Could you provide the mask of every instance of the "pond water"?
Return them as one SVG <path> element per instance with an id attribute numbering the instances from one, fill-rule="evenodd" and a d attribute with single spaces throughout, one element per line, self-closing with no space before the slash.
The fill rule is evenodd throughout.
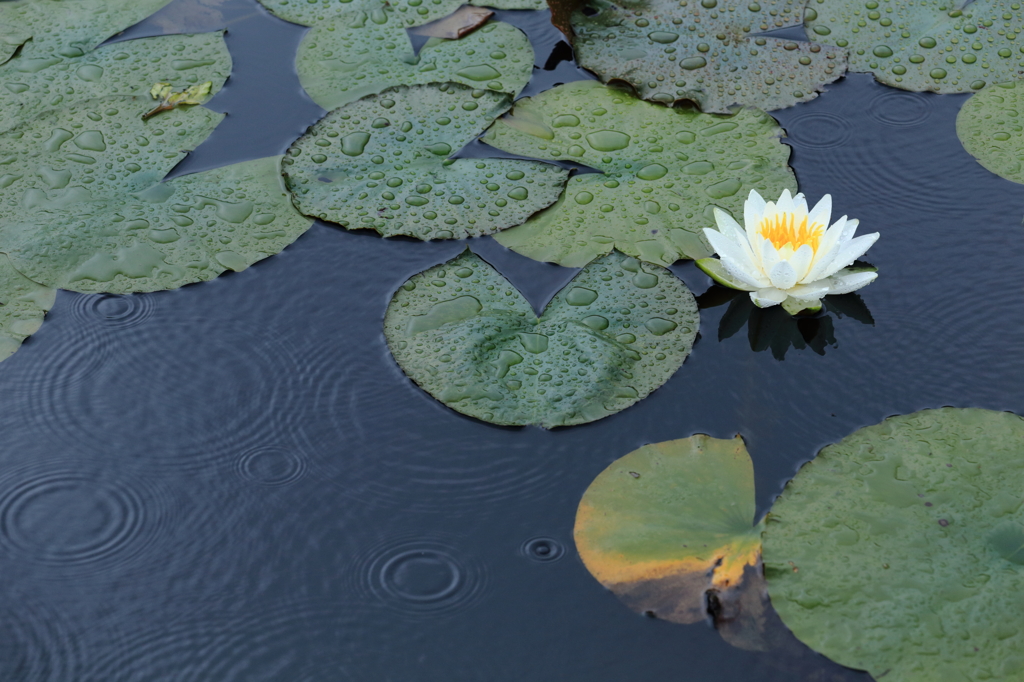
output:
<path id="1" fill-rule="evenodd" d="M 759 510 L 765 511 L 788 479 L 823 446 L 886 416 L 946 405 L 1024 412 L 1024 355 L 1018 351 L 1024 328 L 1024 189 L 985 170 L 963 149 L 955 134 L 955 116 L 966 98 L 895 91 L 854 73 L 811 102 L 772 113 L 787 131 L 800 188 L 812 200 L 831 192 L 837 212 L 860 218 L 863 232 L 882 233 L 868 258 L 880 271 L 878 281 L 819 318 L 787 326 L 785 317 L 750 315 L 689 262 L 672 267 L 703 304 L 700 338 L 682 369 L 650 397 L 620 413 L 587 425 L 553 430 L 495 427 L 455 413 L 413 385 L 391 359 L 382 334 L 382 316 L 393 291 L 410 276 L 460 253 L 468 242 L 417 243 L 316 224 L 290 248 L 242 272 L 171 292 L 129 296 L 86 296 L 61 291 L 46 324 L 0 370 L 0 675 L 4 681 L 374 682 L 401 681 L 618 682 L 625 679 L 748 680 L 868 680 L 797 644 L 767 654 L 734 650 L 706 624 L 683 626 L 634 615 L 589 575 L 576 555 L 571 536 L 576 506 L 585 488 L 610 462 L 643 444 L 704 433 L 723 438 L 742 433 L 754 462 Z M 281 152 L 324 113 L 301 92 L 291 61 L 305 29 L 275 19 L 253 0 L 179 0 L 119 38 L 224 28 L 236 66 L 227 86 L 208 106 L 229 114 L 218 130 L 174 171 L 178 175 Z M 538 310 L 576 271 L 526 259 L 483 237 L 467 244 L 505 274 Z M 501 12 L 533 38 L 538 68 L 526 94 L 588 75 L 574 66 L 545 13 Z"/>

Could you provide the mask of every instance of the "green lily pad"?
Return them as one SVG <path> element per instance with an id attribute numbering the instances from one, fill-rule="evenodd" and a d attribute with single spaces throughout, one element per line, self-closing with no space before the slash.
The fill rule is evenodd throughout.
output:
<path id="1" fill-rule="evenodd" d="M 167 289 L 214 278 L 226 269 L 239 270 L 284 248 L 308 228 L 312 221 L 295 212 L 281 178 L 278 157 L 257 160 L 161 182 L 164 175 L 219 122 L 223 116 L 198 107 L 168 111 L 143 122 L 141 115 L 153 104 L 151 99 L 118 97 L 78 104 L 51 113 L 0 136 L 0 252 L 8 254 L 17 269 L 35 281 L 75 291 L 121 293 Z"/>
<path id="2" fill-rule="evenodd" d="M 301 84 L 315 103 L 329 110 L 393 86 L 446 82 L 458 82 L 472 87 L 489 89 L 516 95 L 527 83 L 532 75 L 534 55 L 529 39 L 518 29 L 503 22 L 489 22 L 479 29 L 457 40 L 430 39 L 416 55 L 400 16 L 392 10 L 379 9 L 369 13 L 360 11 L 337 15 L 319 22 L 305 36 L 299 47 L 296 64 Z"/>
<path id="3" fill-rule="evenodd" d="M 1019 120 L 1019 113 L 1024 107 L 1024 84 L 1012 82 L 987 87 L 973 96 L 964 103 L 957 117 L 957 133 L 965 149 L 986 168 L 996 174 L 1011 181 L 1024 184 L 1024 137 Z"/>
<path id="4" fill-rule="evenodd" d="M 220 31 L 208 34 L 164 36 L 114 43 L 86 53 L 75 47 L 42 54 L 37 47 L 30 55 L 26 50 L 0 67 L 0 131 L 7 130 L 21 122 L 34 120 L 46 111 L 75 103 L 112 95 L 137 95 L 148 99 L 150 90 L 157 81 L 167 82 L 176 91 L 201 83 L 212 82 L 213 92 L 219 90 L 231 72 L 232 62 Z"/>
<path id="5" fill-rule="evenodd" d="M 452 84 L 401 87 L 351 103 L 328 114 L 295 143 L 284 162 L 287 183 L 300 210 L 307 215 L 335 222 L 351 229 L 370 228 L 385 236 L 407 235 L 423 239 L 463 238 L 488 234 L 523 222 L 531 214 L 551 204 L 559 195 L 567 174 L 563 169 L 535 161 L 496 159 L 449 159 L 511 105 L 505 94 Z"/>
<path id="6" fill-rule="evenodd" d="M 680 99 L 696 102 L 704 112 L 726 113 L 735 105 L 752 106 L 768 110 L 786 107 L 815 98 L 824 85 L 841 77 L 846 69 L 846 52 L 833 46 L 751 35 L 761 31 L 800 24 L 803 3 L 792 0 L 739 1 L 735 0 L 705 0 L 684 5 L 677 0 L 651 0 L 640 5 L 625 3 L 621 6 L 605 0 L 593 0 L 588 6 L 598 11 L 590 17 L 580 9 L 570 15 L 578 64 L 597 73 L 603 81 L 621 80 L 631 83 L 643 98 L 670 104 Z"/>
<path id="7" fill-rule="evenodd" d="M 24 339 L 36 332 L 41 325 L 45 315 L 54 304 L 56 293 L 55 289 L 37 284 L 18 272 L 7 257 L 0 253 L 0 362 L 18 350 Z"/>
<path id="8" fill-rule="evenodd" d="M 759 639 L 740 634 L 757 630 L 765 622 L 767 602 L 756 595 L 764 590 L 760 569 L 762 523 L 754 524 L 755 507 L 753 465 L 740 436 L 728 441 L 697 434 L 689 438 L 647 445 L 613 462 L 588 487 L 578 507 L 574 531 L 577 550 L 590 573 L 634 611 L 678 623 L 694 623 L 707 619 L 709 612 L 718 611 L 723 636 L 744 648 L 761 648 Z"/>
<path id="9" fill-rule="evenodd" d="M 754 188 L 765 196 L 778 196 L 784 188 L 796 190 L 796 179 L 787 164 L 790 150 L 778 139 L 785 133 L 772 118 L 759 110 L 745 109 L 730 116 L 709 115 L 686 108 L 669 108 L 640 100 L 629 94 L 589 81 L 565 84 L 536 96 L 519 100 L 510 114 L 494 123 L 483 138 L 487 144 L 523 156 L 574 161 L 603 172 L 572 176 L 556 205 L 530 218 L 525 224 L 497 235 L 501 244 L 531 258 L 577 267 L 614 249 L 653 263 L 668 265 L 681 258 L 704 258 L 713 252 L 704 240 L 702 228 L 715 226 L 712 208 L 716 206 L 741 217 L 748 192 Z"/>
<path id="10" fill-rule="evenodd" d="M 768 517 L 764 536 L 764 563 L 772 602 L 784 622 L 800 640 L 842 665 L 869 671 L 876 679 L 897 682 L 1019 680 L 1024 673 L 1024 469 L 1024 420 L 1013 414 L 985 410 L 944 408 L 890 418 L 880 424 L 860 429 L 836 444 L 827 447 L 791 480 Z"/>
<path id="11" fill-rule="evenodd" d="M 170 0 L 18 0 L 11 2 L 0 2 L 0 24 L 7 25 L 31 36 L 31 42 L 25 45 L 25 51 L 32 57 L 68 52 L 70 57 L 75 52 L 84 53 L 92 50 L 109 38 L 142 20 L 168 4 Z"/>
<path id="12" fill-rule="evenodd" d="M 31 38 L 31 33 L 17 26 L 0 23 L 0 65 L 9 60 L 25 42 Z"/>
<path id="13" fill-rule="evenodd" d="M 479 0 L 478 2 L 466 3 L 461 0 L 390 0 L 385 4 L 397 12 L 405 26 L 418 26 L 442 18 L 451 14 L 464 4 L 468 4 L 497 9 L 541 10 L 547 8 L 546 0 Z M 311 26 L 345 12 L 363 11 L 370 13 L 386 5 L 379 0 L 257 0 L 271 12 L 280 18 L 293 23 Z"/>
<path id="14" fill-rule="evenodd" d="M 1016 0 L 982 0 L 955 3 L 942 0 L 893 0 L 880 3 L 875 0 L 810 0 L 805 16 L 808 35 L 849 49 L 849 71 L 873 73 L 880 82 L 906 90 L 944 93 L 971 92 L 987 84 L 1024 78 L 1024 54 L 1015 38 L 1024 28 L 1024 13 Z"/>
<path id="15" fill-rule="evenodd" d="M 684 284 L 668 271 L 616 252 L 589 263 L 548 305 L 539 320 L 529 304 L 500 273 L 468 250 L 458 257 L 412 277 L 394 294 L 383 325 L 391 352 L 406 374 L 433 396 L 456 411 L 493 423 L 505 425 L 537 424 L 547 428 L 585 423 L 613 414 L 637 402 L 664 383 L 679 368 L 691 349 L 700 323 L 695 300 Z"/>

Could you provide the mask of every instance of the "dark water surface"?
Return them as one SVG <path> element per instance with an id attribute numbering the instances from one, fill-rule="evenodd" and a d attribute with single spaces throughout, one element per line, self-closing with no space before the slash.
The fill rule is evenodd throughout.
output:
<path id="1" fill-rule="evenodd" d="M 590 481 L 613 460 L 643 444 L 704 433 L 723 438 L 742 433 L 754 458 L 759 509 L 765 510 L 794 472 L 823 446 L 889 415 L 945 405 L 1024 411 L 1024 296 L 1024 188 L 990 174 L 965 153 L 955 135 L 955 117 L 964 97 L 906 94 L 853 74 L 818 99 L 774 114 L 787 130 L 801 189 L 813 200 L 831 192 L 838 212 L 861 218 L 862 231 L 883 233 L 868 259 L 880 269 L 879 280 L 823 318 L 796 324 L 730 300 L 690 263 L 674 268 L 705 304 L 695 353 L 665 386 L 632 408 L 596 423 L 552 431 L 491 426 L 456 414 L 417 388 L 392 361 L 382 335 L 382 316 L 392 292 L 409 276 L 461 252 L 466 243 L 388 240 L 318 224 L 284 252 L 239 274 L 169 292 L 130 296 L 85 296 L 62 291 L 46 323 L 0 371 L 0 681 L 336 682 L 617 682 L 625 680 L 867 680 L 798 646 L 768 655 L 734 650 L 706 625 L 680 626 L 634 615 L 590 577 L 575 554 L 571 534 L 577 502 Z M 276 20 L 251 0 L 179 0 L 124 37 L 226 27 L 236 71 L 209 108 L 230 113 L 218 130 L 176 171 L 191 172 L 282 151 L 323 113 L 301 92 L 291 62 L 304 29 Z M 575 271 L 528 260 L 485 238 L 468 242 L 541 307 Z M 544 14 L 509 12 L 501 16 L 526 28 L 537 43 L 538 78 L 527 92 L 585 75 L 567 61 Z"/>

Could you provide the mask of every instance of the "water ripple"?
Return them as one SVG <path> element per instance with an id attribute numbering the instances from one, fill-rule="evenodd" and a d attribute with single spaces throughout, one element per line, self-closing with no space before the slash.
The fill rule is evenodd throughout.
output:
<path id="1" fill-rule="evenodd" d="M 521 546 L 519 550 L 520 555 L 530 560 L 543 563 L 547 563 L 557 561 L 563 557 L 565 553 L 565 546 L 557 540 L 549 537 L 537 537 L 526 541 Z"/>
<path id="2" fill-rule="evenodd" d="M 892 89 L 885 91 L 871 100 L 868 109 L 868 114 L 878 122 L 892 126 L 915 126 L 925 122 L 929 118 L 931 111 L 927 96 L 922 94 Z"/>
<path id="3" fill-rule="evenodd" d="M 270 486 L 280 486 L 295 482 L 305 474 L 307 467 L 306 458 L 295 450 L 271 446 L 257 448 L 246 452 L 237 461 L 237 472 L 244 480 Z"/>
<path id="4" fill-rule="evenodd" d="M 0 605 L 0 679 L 12 682 L 65 682 L 84 679 L 81 675 L 84 659 L 82 643 L 73 634 L 60 611 L 19 594 L 11 596 L 11 605 Z"/>
<path id="5" fill-rule="evenodd" d="M 88 327 L 98 325 L 112 329 L 121 329 L 141 324 L 153 315 L 155 297 L 147 294 L 118 295 L 114 294 L 77 294 L 72 302 L 71 313 L 80 323 Z"/>
<path id="6" fill-rule="evenodd" d="M 850 140 L 852 132 L 852 127 L 848 121 L 838 115 L 826 113 L 811 113 L 794 117 L 786 127 L 788 139 L 793 145 L 805 147 L 824 149 L 842 146 Z"/>

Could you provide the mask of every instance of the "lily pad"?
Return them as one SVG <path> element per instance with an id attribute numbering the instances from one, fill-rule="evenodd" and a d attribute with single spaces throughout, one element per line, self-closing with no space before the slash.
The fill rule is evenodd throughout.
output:
<path id="1" fill-rule="evenodd" d="M 683 283 L 668 271 L 616 252 L 589 263 L 548 305 L 539 320 L 527 301 L 501 274 L 468 250 L 458 257 L 412 277 L 393 295 L 383 326 L 391 352 L 406 374 L 427 392 L 456 411 L 493 423 L 505 425 L 537 424 L 547 428 L 585 423 L 613 414 L 637 402 L 664 383 L 679 368 L 692 348 L 699 322 L 695 299 Z"/>
<path id="2" fill-rule="evenodd" d="M 220 31 L 208 34 L 164 36 L 114 43 L 87 53 L 75 47 L 42 54 L 36 47 L 32 57 L 26 50 L 0 67 L 0 131 L 7 130 L 21 122 L 34 120 L 46 111 L 75 103 L 112 95 L 136 95 L 148 98 L 150 90 L 157 81 L 167 82 L 176 91 L 201 83 L 212 82 L 212 92 L 219 90 L 231 72 L 232 62 Z"/>
<path id="3" fill-rule="evenodd" d="M 354 102 L 328 114 L 293 145 L 284 163 L 287 183 L 300 210 L 307 215 L 335 222 L 351 229 L 370 228 L 385 236 L 407 235 L 423 239 L 463 238 L 488 234 L 523 222 L 528 216 L 556 201 L 568 173 L 563 169 L 536 161 L 497 159 L 454 159 L 448 158 L 476 137 L 487 125 L 511 106 L 507 95 L 454 84 L 403 86 Z"/>
<path id="4" fill-rule="evenodd" d="M 711 211 L 715 205 L 735 215 L 742 215 L 744 199 L 751 189 L 776 197 L 785 187 L 795 191 L 797 181 L 787 164 L 790 149 L 779 141 L 784 132 L 772 118 L 759 110 L 745 109 L 730 116 L 707 115 L 688 108 L 670 108 L 646 102 L 627 93 L 589 80 L 562 85 L 537 96 L 520 100 L 510 114 L 494 123 L 483 138 L 487 144 L 522 156 L 573 161 L 602 172 L 572 176 L 557 204 L 496 237 L 503 245 L 532 258 L 576 268 L 613 248 L 652 263 L 668 265 L 682 258 L 703 258 L 713 253 L 704 240 L 702 229 L 716 225 Z"/>
<path id="5" fill-rule="evenodd" d="M 688 438 L 644 446 L 615 461 L 590 484 L 577 510 L 574 534 L 577 550 L 590 573 L 634 611 L 678 623 L 697 623 L 728 604 L 732 623 L 722 634 L 739 634 L 741 621 L 749 628 L 765 618 L 760 599 L 743 599 L 744 592 L 763 590 L 760 569 L 762 523 L 754 524 L 755 507 L 753 465 L 740 436 L 728 441 L 699 434 Z M 750 638 L 735 637 L 733 641 L 750 644 Z"/>
<path id="6" fill-rule="evenodd" d="M 492 10 L 480 7 L 476 7 L 469 5 L 464 5 L 446 17 L 408 30 L 410 34 L 427 37 L 442 38 L 452 40 L 461 38 L 486 23 L 495 14 Z"/>
<path id="7" fill-rule="evenodd" d="M 25 45 L 25 51 L 34 57 L 65 52 L 89 52 L 109 38 L 147 17 L 168 4 L 170 0 L 16 0 L 12 2 L 0 2 L 0 25 L 7 25 L 21 33 L 31 35 L 31 42 Z"/>
<path id="8" fill-rule="evenodd" d="M 1024 28 L 1024 13 L 1016 0 L 980 0 L 954 3 L 943 0 L 893 0 L 884 2 L 856 0 L 810 0 L 805 16 L 808 35 L 849 49 L 849 71 L 870 72 L 882 83 L 906 90 L 945 93 L 970 92 L 987 84 L 1024 78 L 1024 54 L 1016 37 Z"/>
<path id="9" fill-rule="evenodd" d="M 986 87 L 964 103 L 957 117 L 957 133 L 966 150 L 987 169 L 1008 180 L 1024 184 L 1024 136 L 1019 120 L 1019 113 L 1024 107 L 1024 83 L 1011 82 Z"/>
<path id="10" fill-rule="evenodd" d="M 761 31 L 800 24 L 803 3 L 792 0 L 767 0 L 758 3 L 745 0 L 705 0 L 683 4 L 677 0 L 650 0 L 642 5 L 595 0 L 588 3 L 592 16 L 579 9 L 572 14 L 573 43 L 579 64 L 597 73 L 603 81 L 622 80 L 631 83 L 643 98 L 670 104 L 680 99 L 696 102 L 704 112 L 726 113 L 735 105 L 752 106 L 768 110 L 782 108 L 815 98 L 824 85 L 841 77 L 846 69 L 846 51 L 831 46 L 753 35 Z"/>
<path id="11" fill-rule="evenodd" d="M 246 162 L 161 183 L 162 177 L 221 120 L 222 116 L 198 107 L 167 111 L 144 122 L 140 116 L 153 104 L 149 98 L 119 97 L 78 104 L 51 113 L 0 136 L 0 252 L 8 254 L 17 269 L 35 281 L 75 291 L 121 293 L 167 289 L 214 278 L 226 269 L 239 270 L 280 250 L 308 228 L 311 221 L 294 211 L 280 174 L 278 157 Z"/>
<path id="12" fill-rule="evenodd" d="M 430 39 L 416 55 L 400 16 L 392 10 L 379 9 L 369 13 L 360 11 L 342 14 L 320 21 L 304 37 L 298 49 L 296 66 L 302 86 L 316 103 L 329 110 L 393 86 L 446 82 L 454 82 L 516 95 L 527 83 L 532 75 L 534 55 L 529 39 L 518 29 L 503 22 L 492 22 L 458 40 Z"/>
<path id="13" fill-rule="evenodd" d="M 764 561 L 772 602 L 786 624 L 800 640 L 842 665 L 869 671 L 875 678 L 903 682 L 959 681 L 989 679 L 1018 680 L 1024 673 L 1024 469 L 1024 420 L 1013 414 L 985 410 L 944 408 L 890 418 L 880 424 L 863 428 L 824 450 L 796 474 L 769 515 L 764 534 Z"/>
<path id="14" fill-rule="evenodd" d="M 30 39 L 31 35 L 28 31 L 12 25 L 0 23 L 0 64 L 4 63 L 11 58 L 26 41 Z"/>
<path id="15" fill-rule="evenodd" d="M 18 350 L 24 339 L 36 332 L 42 323 L 46 312 L 54 305 L 56 290 L 33 282 L 17 271 L 7 257 L 0 253 L 0 362 Z"/>
<path id="16" fill-rule="evenodd" d="M 361 11 L 370 13 L 382 8 L 385 4 L 397 12 L 405 26 L 419 26 L 442 18 L 451 14 L 464 4 L 497 9 L 541 10 L 547 8 L 546 0 L 481 0 L 477 2 L 465 3 L 461 0 L 390 0 L 386 3 L 376 0 L 257 0 L 271 12 L 280 18 L 293 23 L 311 26 L 345 12 Z"/>

